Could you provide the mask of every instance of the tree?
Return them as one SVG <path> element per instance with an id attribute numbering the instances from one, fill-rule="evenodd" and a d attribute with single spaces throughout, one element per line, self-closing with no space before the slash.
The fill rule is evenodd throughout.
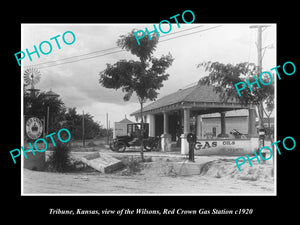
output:
<path id="1" fill-rule="evenodd" d="M 65 108 L 64 104 L 61 99 L 56 98 L 52 98 L 48 99 L 45 92 L 40 92 L 36 93 L 34 97 L 28 92 L 29 91 L 24 90 L 24 114 L 27 115 L 33 115 L 38 116 L 42 118 L 47 115 L 47 106 L 51 107 L 51 111 L 55 117 L 60 117 L 64 114 L 66 109 Z"/>
<path id="2" fill-rule="evenodd" d="M 93 120 L 93 116 L 89 113 L 85 113 L 84 116 L 84 131 L 85 129 L 84 135 L 86 139 L 91 139 L 99 135 L 100 130 L 100 126 L 99 123 Z M 81 117 L 81 124 L 82 122 L 82 114 Z"/>
<path id="3" fill-rule="evenodd" d="M 70 131 L 74 139 L 82 139 L 82 115 L 78 115 L 76 111 L 76 107 L 70 108 L 67 109 L 61 99 L 57 98 L 47 98 L 46 92 L 39 92 L 33 95 L 24 88 L 24 114 L 28 117 L 35 116 L 46 120 L 44 124 L 49 124 L 48 134 L 55 132 L 62 128 L 62 125 Z M 85 138 L 90 139 L 95 137 L 100 134 L 100 127 L 99 123 L 94 121 L 93 116 L 89 113 L 85 113 L 84 118 Z M 49 121 L 47 121 L 47 109 L 49 106 Z"/>
<path id="4" fill-rule="evenodd" d="M 68 108 L 68 110 L 66 114 L 65 115 L 65 124 L 64 126 L 72 133 L 72 137 L 75 139 L 82 139 L 82 131 L 83 133 L 82 124 L 83 116 L 78 114 L 77 115 L 76 107 L 72 107 L 74 108 Z M 98 122 L 93 121 L 93 116 L 89 113 L 85 113 L 84 116 L 84 135 L 86 139 L 91 139 L 97 136 L 100 132 L 100 128 L 101 128 Z"/>
<path id="5" fill-rule="evenodd" d="M 47 98 L 46 93 L 44 92 L 39 92 L 34 95 L 33 95 L 24 88 L 24 105 L 23 103 L 24 111 L 24 115 L 27 117 L 36 116 L 34 117 L 38 117 L 41 119 L 45 119 L 45 124 L 49 124 L 49 128 L 48 133 L 56 132 L 59 128 L 60 130 L 59 122 L 63 121 L 66 109 L 64 104 L 61 99 L 57 98 Z M 49 121 L 47 121 L 47 107 L 49 107 L 49 111 L 50 115 Z"/>
<path id="6" fill-rule="evenodd" d="M 219 62 L 210 62 L 205 62 L 201 63 L 196 67 L 204 67 L 205 71 L 209 71 L 209 75 L 199 80 L 200 84 L 212 85 L 217 93 L 220 93 L 222 100 L 226 102 L 230 99 L 237 99 L 242 105 L 252 104 L 256 105 L 258 109 L 262 107 L 262 110 L 258 110 L 259 119 L 263 120 L 263 111 L 269 119 L 274 107 L 274 86 L 273 82 L 268 85 L 260 85 L 260 89 L 257 85 L 251 85 L 252 91 L 247 87 L 241 91 L 241 96 L 239 96 L 235 87 L 235 83 L 242 82 L 246 83 L 246 79 L 248 79 L 249 83 L 253 83 L 255 80 L 254 76 L 258 76 L 257 72 L 257 68 L 254 63 L 250 63 L 246 62 L 237 64 L 236 65 L 219 63 Z M 269 83 L 270 79 L 270 76 L 262 76 L 261 78 L 264 83 Z M 271 133 L 265 133 L 269 136 L 270 140 L 273 140 Z M 265 108 L 264 103 L 266 106 Z M 270 128 L 270 121 L 269 126 Z"/>
<path id="7" fill-rule="evenodd" d="M 135 30 L 132 31 L 126 35 L 121 35 L 117 42 L 118 46 L 130 52 L 139 58 L 139 61 L 129 60 L 120 60 L 114 64 L 106 64 L 106 69 L 99 74 L 100 76 L 99 83 L 106 88 L 121 89 L 125 94 L 123 98 L 124 101 L 129 101 L 133 93 L 136 93 L 140 105 L 141 127 L 143 132 L 143 104 L 148 100 L 155 100 L 158 94 L 158 90 L 163 86 L 162 82 L 168 79 L 169 74 L 166 73 L 166 69 L 171 65 L 174 59 L 172 57 L 170 53 L 164 57 L 164 55 L 159 59 L 152 56 L 158 42 L 158 38 L 156 35 L 152 35 L 150 39 L 148 35 L 140 40 L 140 45 L 138 45 L 134 34 Z M 141 145 L 141 157 L 144 161 L 143 152 L 143 134 L 140 135 Z"/>

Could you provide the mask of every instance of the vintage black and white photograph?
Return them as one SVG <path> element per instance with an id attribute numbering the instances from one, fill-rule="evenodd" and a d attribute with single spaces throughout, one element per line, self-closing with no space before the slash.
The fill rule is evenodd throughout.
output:
<path id="1" fill-rule="evenodd" d="M 19 157 L 21 161 L 21 195 L 198 195 L 202 196 L 247 195 L 276 196 L 277 154 L 276 143 L 276 83 L 281 82 L 274 68 L 278 66 L 276 59 L 277 48 L 276 23 L 257 24 L 241 23 L 192 23 L 191 13 L 187 10 L 185 19 L 178 16 L 178 22 L 165 20 L 161 23 L 131 23 L 123 24 L 113 23 L 77 24 L 21 23 L 21 51 L 14 56 L 21 69 L 22 83 L 22 111 L 21 115 L 22 149 L 11 152 L 12 162 Z M 288 62 L 279 68 L 281 76 L 285 76 L 282 69 L 287 73 L 293 73 L 293 64 Z M 288 148 L 293 144 L 287 143 Z"/>

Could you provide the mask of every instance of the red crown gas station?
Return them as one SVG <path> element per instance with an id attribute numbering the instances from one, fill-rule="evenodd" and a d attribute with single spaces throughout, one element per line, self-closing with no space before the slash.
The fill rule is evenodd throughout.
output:
<path id="1" fill-rule="evenodd" d="M 256 111 L 254 105 L 243 105 L 234 99 L 229 100 L 226 102 L 222 101 L 220 95 L 214 90 L 212 86 L 206 86 L 198 84 L 178 91 L 163 97 L 155 101 L 144 107 L 144 121 L 149 124 L 149 136 L 161 136 L 161 151 L 166 152 L 180 150 L 181 154 L 187 155 L 189 151 L 189 145 L 187 139 L 187 135 L 191 132 L 196 135 L 195 155 L 239 155 L 252 154 L 259 146 L 257 130 L 255 126 L 256 116 Z M 248 132 L 243 137 L 236 138 L 226 132 L 226 112 L 242 109 L 248 109 L 248 123 L 246 124 Z M 202 133 L 202 115 L 220 112 L 220 122 L 221 132 L 215 137 Z M 140 119 L 140 109 L 130 115 L 135 117 L 138 122 Z"/>

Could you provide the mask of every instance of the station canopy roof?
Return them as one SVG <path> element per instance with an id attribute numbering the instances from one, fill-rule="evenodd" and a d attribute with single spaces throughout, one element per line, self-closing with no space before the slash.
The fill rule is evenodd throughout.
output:
<path id="1" fill-rule="evenodd" d="M 229 99 L 226 103 L 221 99 L 220 94 L 215 91 L 212 86 L 202 85 L 198 84 L 184 89 L 179 89 L 178 91 L 165 96 L 149 104 L 142 109 L 145 114 L 156 113 L 160 113 L 165 111 L 169 111 L 181 109 L 189 106 L 192 110 L 196 111 L 200 114 L 204 114 L 225 111 L 233 110 L 238 109 L 249 108 L 249 106 L 241 105 L 237 99 Z M 139 116 L 140 110 L 139 110 L 132 113 L 131 116 Z"/>

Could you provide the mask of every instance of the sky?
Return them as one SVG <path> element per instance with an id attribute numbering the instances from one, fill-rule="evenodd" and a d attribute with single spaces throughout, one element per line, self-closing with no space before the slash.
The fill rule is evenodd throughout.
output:
<path id="1" fill-rule="evenodd" d="M 52 52 L 47 55 L 40 54 L 40 58 L 35 54 L 31 55 L 32 61 L 26 56 L 22 61 L 21 77 L 27 68 L 33 67 L 38 68 L 42 77 L 35 87 L 43 91 L 51 90 L 58 94 L 67 107 L 76 107 L 78 113 L 89 113 L 102 125 L 106 126 L 106 113 L 109 117 L 110 126 L 126 117 L 135 122 L 135 117 L 130 117 L 131 113 L 139 109 L 139 105 L 135 96 L 128 102 L 123 101 L 123 91 L 104 88 L 99 83 L 99 73 L 105 69 L 107 63 L 113 64 L 122 59 L 131 60 L 129 59 L 139 60 L 129 52 L 117 48 L 116 42 L 121 35 L 125 35 L 135 29 L 139 30 L 152 29 L 154 24 L 22 24 L 21 29 L 21 52 L 26 49 L 30 52 L 34 51 L 34 45 L 38 48 L 41 42 L 48 41 L 52 44 Z M 257 29 L 250 29 L 251 24 L 181 24 L 179 29 L 175 23 L 167 37 L 160 33 L 161 37 L 153 56 L 158 58 L 169 53 L 174 57 L 173 64 L 165 71 L 170 75 L 168 80 L 164 82 L 164 86 L 159 91 L 158 98 L 197 83 L 201 77 L 208 75 L 203 68 L 196 67 L 200 62 L 213 61 L 235 64 L 242 62 L 257 62 L 257 50 L 255 42 L 257 41 Z M 263 59 L 263 71 L 267 71 L 276 66 L 276 24 L 266 24 L 270 26 L 263 31 L 262 40 L 262 47 L 274 46 L 266 49 Z M 62 39 L 62 35 L 67 31 L 72 31 L 76 38 L 74 44 L 66 45 Z M 57 35 L 61 35 L 57 39 L 62 49 L 58 49 L 55 40 L 49 40 Z M 69 34 L 65 34 L 66 42 L 71 42 L 73 37 Z M 45 52 L 49 51 L 47 44 L 42 44 Z M 106 50 L 95 54 L 88 54 L 100 50 Z M 162 30 L 169 30 L 166 26 Z M 56 62 L 49 64 L 50 60 Z M 74 58 L 64 60 L 70 57 Z M 83 59 L 89 57 L 91 59 Z"/>

